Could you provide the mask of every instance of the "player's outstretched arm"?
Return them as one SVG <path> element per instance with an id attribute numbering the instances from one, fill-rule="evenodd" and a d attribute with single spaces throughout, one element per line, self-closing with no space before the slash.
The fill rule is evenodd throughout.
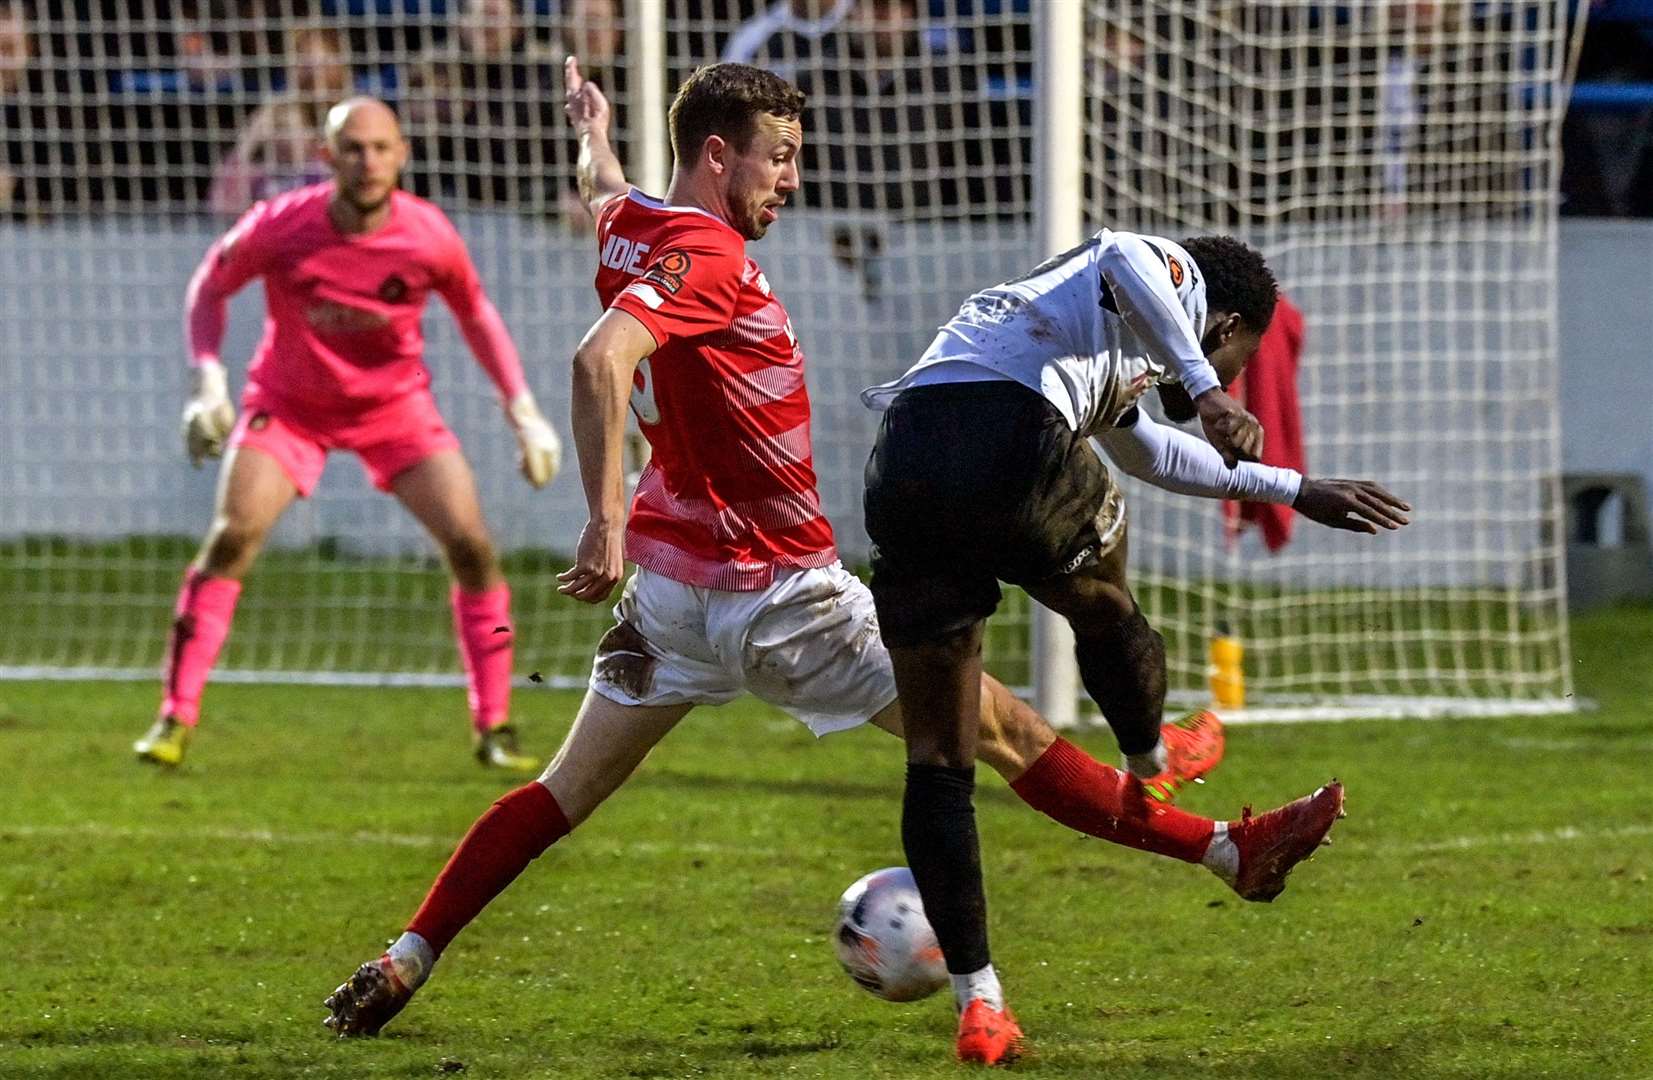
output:
<path id="1" fill-rule="evenodd" d="M 621 166 L 608 141 L 612 107 L 596 84 L 584 79 L 579 70 L 577 57 L 570 56 L 565 59 L 565 112 L 579 144 L 576 175 L 581 198 L 594 217 L 607 200 L 630 190 Z"/>
<path id="2" fill-rule="evenodd" d="M 1240 461 L 1231 468 L 1213 445 L 1176 427 L 1158 423 L 1138 407 L 1133 407 L 1108 430 L 1098 434 L 1098 441 L 1108 455 L 1125 473 L 1172 492 L 1200 497 L 1249 500 L 1288 504 L 1298 495 L 1301 476 L 1293 470 Z"/>
<path id="3" fill-rule="evenodd" d="M 1138 408 L 1125 415 L 1116 426 L 1100 435 L 1098 440 L 1112 461 L 1128 474 L 1175 493 L 1206 497 L 1288 504 L 1308 518 L 1328 527 L 1368 533 L 1401 528 L 1408 523 L 1409 505 L 1375 482 L 1307 479 L 1294 470 L 1246 462 L 1229 469 L 1209 444 L 1173 426 L 1159 424 Z"/>
<path id="4" fill-rule="evenodd" d="M 560 592 L 587 603 L 602 603 L 624 575 L 623 538 L 625 511 L 623 446 L 627 411 L 637 365 L 657 348 L 654 336 L 638 319 L 622 310 L 611 308 L 595 323 L 580 344 L 573 361 L 571 426 L 590 517 L 579 538 L 575 565 L 558 576 Z"/>

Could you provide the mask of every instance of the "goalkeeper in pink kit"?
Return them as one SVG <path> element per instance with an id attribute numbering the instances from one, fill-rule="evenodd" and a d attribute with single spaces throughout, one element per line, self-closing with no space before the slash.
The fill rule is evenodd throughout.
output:
<path id="1" fill-rule="evenodd" d="M 496 387 L 520 446 L 524 475 L 536 488 L 548 484 L 558 469 L 561 444 L 528 390 L 517 352 L 454 227 L 436 206 L 396 188 L 408 152 L 393 112 L 378 100 L 357 97 L 333 107 L 324 134 L 335 179 L 258 203 L 209 250 L 189 285 L 185 316 L 196 389 L 183 414 L 184 439 L 192 462 L 224 453 L 212 524 L 180 590 L 164 666 L 164 693 L 157 721 L 133 747 L 141 759 L 170 766 L 180 763 L 199 716 L 201 692 L 230 626 L 241 584 L 270 530 L 295 497 L 310 495 L 332 449 L 355 453 L 375 486 L 400 500 L 441 546 L 451 572 L 454 621 L 468 682 L 477 756 L 484 764 L 528 771 L 538 764 L 520 753 L 508 717 L 512 648 L 509 596 L 482 514 L 472 472 L 436 407 L 423 357 L 421 319 L 429 293 L 437 292 L 450 307 L 469 347 Z M 255 277 L 264 281 L 267 315 L 236 418 L 220 357 L 228 300 Z"/>

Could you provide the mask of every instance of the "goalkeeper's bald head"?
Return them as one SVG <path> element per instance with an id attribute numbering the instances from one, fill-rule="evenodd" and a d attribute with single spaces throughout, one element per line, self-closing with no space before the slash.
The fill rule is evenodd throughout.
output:
<path id="1" fill-rule="evenodd" d="M 384 101 L 368 95 L 359 95 L 342 100 L 330 108 L 325 117 L 322 134 L 327 145 L 336 149 L 338 140 L 347 127 L 364 135 L 393 134 L 396 141 L 401 139 L 399 121 L 393 109 Z"/>
<path id="2" fill-rule="evenodd" d="M 409 153 L 395 113 L 387 104 L 373 97 L 357 96 L 339 102 L 328 111 L 323 128 L 325 155 L 333 170 L 338 197 L 363 214 L 372 213 L 384 205 L 396 187 Z"/>

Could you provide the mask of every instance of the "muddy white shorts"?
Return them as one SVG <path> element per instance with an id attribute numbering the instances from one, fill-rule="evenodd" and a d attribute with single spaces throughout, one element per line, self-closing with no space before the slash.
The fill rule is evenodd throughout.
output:
<path id="1" fill-rule="evenodd" d="M 836 562 L 829 567 L 794 571 L 762 590 L 739 592 L 692 587 L 640 567 L 628 581 L 614 610 L 616 625 L 599 642 L 589 686 L 606 698 L 625 705 L 723 704 L 747 691 L 791 714 L 818 736 L 860 725 L 896 699 L 893 671 L 880 635 L 870 591 Z"/>

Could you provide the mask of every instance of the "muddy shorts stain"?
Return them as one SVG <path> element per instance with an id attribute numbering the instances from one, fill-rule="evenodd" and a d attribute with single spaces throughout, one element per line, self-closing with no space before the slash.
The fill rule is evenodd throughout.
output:
<path id="1" fill-rule="evenodd" d="M 594 671 L 595 678 L 638 700 L 645 700 L 652 691 L 658 659 L 649 653 L 645 639 L 633 625 L 625 621 L 620 621 L 603 635 L 597 646 Z"/>

